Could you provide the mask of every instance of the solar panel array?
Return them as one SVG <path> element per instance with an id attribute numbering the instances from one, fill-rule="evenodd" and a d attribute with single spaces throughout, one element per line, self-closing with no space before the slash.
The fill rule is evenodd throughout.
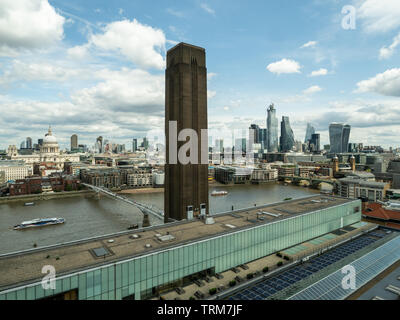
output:
<path id="1" fill-rule="evenodd" d="M 339 300 L 344 299 L 353 293 L 386 269 L 400 259 L 400 236 L 397 237 L 358 259 L 351 264 L 356 270 L 356 285 L 355 289 L 349 289 L 343 288 L 342 281 L 345 275 L 339 270 L 298 293 L 290 298 L 290 300 Z"/>
<path id="2" fill-rule="evenodd" d="M 310 260 L 305 264 L 295 266 L 292 268 L 270 278 L 264 280 L 252 286 L 237 292 L 235 294 L 228 298 L 228 300 L 265 300 L 279 292 L 304 279 L 315 273 L 352 254 L 373 243 L 386 235 L 378 233 L 380 237 L 373 237 L 368 235 L 364 235 L 344 244 L 329 251 L 317 257 Z"/>

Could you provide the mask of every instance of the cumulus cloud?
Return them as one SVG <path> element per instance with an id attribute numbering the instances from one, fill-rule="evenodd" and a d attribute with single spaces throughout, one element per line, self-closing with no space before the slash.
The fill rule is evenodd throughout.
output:
<path id="1" fill-rule="evenodd" d="M 75 91 L 67 101 L 53 102 L 34 101 L 27 99 L 23 101 L 5 99 L 0 101 L 0 127 L 7 128 L 6 132 L 0 134 L 0 140 L 8 144 L 13 143 L 18 143 L 27 136 L 37 139 L 40 132 L 44 133 L 49 123 L 53 126 L 59 140 L 67 145 L 69 136 L 73 133 L 82 134 L 82 141 L 92 145 L 96 136 L 103 135 L 110 139 L 120 140 L 125 138 L 129 140 L 136 134 L 140 133 L 144 134 L 155 127 L 163 129 L 164 113 L 164 75 L 154 75 L 142 70 L 124 68 L 117 71 L 106 69 L 92 73 L 93 77 L 101 80 L 96 85 Z"/>
<path id="2" fill-rule="evenodd" d="M 215 73 L 209 72 L 211 73 L 207 73 L 207 79 L 210 80 L 217 76 L 217 73 Z"/>
<path id="3" fill-rule="evenodd" d="M 393 40 L 392 44 L 388 47 L 382 47 L 380 50 L 380 59 L 386 59 L 390 58 L 393 54 L 395 50 L 400 43 L 400 32 Z"/>
<path id="4" fill-rule="evenodd" d="M 70 58 L 78 60 L 81 60 L 87 57 L 88 55 L 88 47 L 87 45 L 83 45 L 81 46 L 75 46 L 67 50 L 67 53 Z"/>
<path id="5" fill-rule="evenodd" d="M 271 73 L 282 74 L 300 73 L 300 71 L 301 67 L 299 63 L 293 60 L 289 59 L 282 59 L 282 60 L 272 63 L 267 66 L 267 70 L 271 72 Z"/>
<path id="6" fill-rule="evenodd" d="M 312 73 L 308 76 L 314 77 L 319 76 L 324 76 L 328 74 L 328 70 L 323 68 L 321 68 L 321 69 L 310 72 Z"/>
<path id="7" fill-rule="evenodd" d="M 90 88 L 86 88 L 75 92 L 72 96 L 72 101 L 78 105 L 84 105 L 116 111 L 133 111 L 139 113 L 159 113 L 163 110 L 164 100 L 164 75 L 153 75 L 144 70 L 123 68 L 122 70 L 116 71 L 105 69 L 96 73 L 96 77 L 103 79 L 100 83 Z"/>
<path id="8" fill-rule="evenodd" d="M 0 50 L 4 55 L 8 52 L 11 54 L 20 49 L 31 49 L 42 48 L 53 44 L 62 39 L 64 35 L 63 26 L 65 22 L 65 18 L 57 13 L 53 7 L 49 4 L 48 0 L 2 0 L 0 10 Z"/>
<path id="9" fill-rule="evenodd" d="M 85 78 L 89 76 L 85 70 L 81 69 L 67 68 L 63 66 L 55 64 L 51 64 L 46 62 L 39 63 L 35 62 L 30 63 L 19 60 L 13 60 L 0 76 L 0 84 L 9 84 L 21 81 L 27 82 L 36 81 L 61 82 L 75 78 Z"/>
<path id="10" fill-rule="evenodd" d="M 371 92 L 376 93 L 387 96 L 391 96 L 400 97 L 400 68 L 394 68 L 389 70 L 388 70 L 383 73 L 377 74 L 376 76 L 369 79 L 358 82 L 356 92 L 361 93 Z"/>
<path id="11" fill-rule="evenodd" d="M 103 29 L 101 33 L 92 34 L 89 39 L 87 46 L 108 52 L 117 52 L 131 61 L 137 66 L 141 68 L 150 68 L 163 69 L 165 66 L 165 61 L 162 54 L 165 52 L 165 47 L 166 39 L 163 31 L 140 23 L 135 18 L 133 21 L 127 20 L 118 21 L 107 24 Z"/>
<path id="12" fill-rule="evenodd" d="M 315 85 L 313 86 L 312 86 L 303 91 L 303 94 L 307 95 L 311 95 L 318 92 L 322 91 L 322 88 L 318 87 L 320 86 Z"/>
<path id="13" fill-rule="evenodd" d="M 357 18 L 363 20 L 363 28 L 368 32 L 384 32 L 392 30 L 398 28 L 400 25 L 400 2 L 397 0 L 357 0 L 356 3 L 358 8 L 357 13 Z"/>
<path id="14" fill-rule="evenodd" d="M 317 42 L 315 41 L 310 41 L 306 43 L 299 48 L 303 48 L 301 49 L 305 48 L 314 48 L 317 44 Z"/>

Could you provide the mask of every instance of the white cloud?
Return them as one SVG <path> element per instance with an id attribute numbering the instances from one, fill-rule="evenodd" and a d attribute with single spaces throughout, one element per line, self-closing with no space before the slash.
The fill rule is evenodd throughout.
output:
<path id="1" fill-rule="evenodd" d="M 390 58 L 393 54 L 396 48 L 400 43 L 400 32 L 393 40 L 392 44 L 388 47 L 382 47 L 380 50 L 380 59 L 386 59 Z"/>
<path id="2" fill-rule="evenodd" d="M 162 55 L 165 50 L 166 37 L 163 31 L 140 23 L 135 18 L 133 21 L 127 20 L 118 21 L 110 23 L 103 28 L 103 33 L 92 34 L 88 42 L 88 46 L 93 46 L 101 50 L 114 52 L 118 52 L 130 60 L 139 67 L 144 68 L 154 68 L 161 69 L 165 68 L 165 61 Z"/>
<path id="3" fill-rule="evenodd" d="M 120 142 L 124 137 L 128 140 L 138 132 L 144 133 L 155 128 L 163 128 L 164 114 L 164 75 L 154 75 L 142 70 L 124 68 L 117 71 L 106 69 L 89 73 L 92 78 L 101 80 L 96 85 L 75 91 L 70 97 L 58 102 L 33 101 L 28 99 L 19 100 L 11 99 L 0 99 L 0 128 L 7 128 L 3 135 L 0 129 L 0 140 L 7 144 L 18 143 L 28 135 L 35 139 L 41 137 L 50 122 L 53 126 L 57 136 L 61 142 L 65 139 L 65 145 L 73 131 L 77 133 L 83 132 L 82 140 L 92 144 L 96 136 L 103 135 L 111 140 L 116 139 Z M 50 68 L 43 74 L 38 68 L 34 68 L 29 77 L 40 77 L 50 79 L 59 79 L 70 75 L 63 70 L 55 68 Z"/>
<path id="4" fill-rule="evenodd" d="M 68 80 L 72 78 L 79 78 L 81 79 L 90 76 L 84 70 L 80 69 L 69 69 L 62 66 L 45 62 L 39 63 L 29 63 L 18 60 L 14 60 L 9 67 L 6 68 L 4 72 L 0 76 L 0 84 L 9 84 L 13 82 L 28 81 L 41 81 L 54 82 L 52 81 L 62 82 Z"/>
<path id="5" fill-rule="evenodd" d="M 210 80 L 217 76 L 217 73 L 211 73 L 213 72 L 207 74 L 207 79 Z"/>
<path id="6" fill-rule="evenodd" d="M 310 48 L 308 47 L 313 48 L 317 45 L 317 42 L 315 41 L 310 41 L 306 43 L 299 48 Z"/>
<path id="7" fill-rule="evenodd" d="M 84 45 L 80 46 L 76 46 L 68 49 L 67 52 L 68 56 L 73 59 L 80 60 L 81 60 L 87 57 L 88 53 L 88 47 L 87 45 Z"/>
<path id="8" fill-rule="evenodd" d="M 299 63 L 293 60 L 287 59 L 283 59 L 280 61 L 272 63 L 267 66 L 267 70 L 273 73 L 280 74 L 300 73 L 300 71 L 301 67 Z"/>
<path id="9" fill-rule="evenodd" d="M 53 44 L 63 39 L 63 26 L 65 22 L 65 18 L 59 15 L 55 10 L 48 2 L 48 0 L 2 0 L 0 7 L 0 50 L 4 56 L 6 52 L 15 52 L 15 49 L 29 49 L 42 48 Z"/>
<path id="10" fill-rule="evenodd" d="M 78 105 L 86 105 L 102 109 L 122 111 L 129 111 L 143 113 L 160 112 L 164 103 L 164 75 L 153 75 L 143 70 L 122 68 L 119 72 L 106 69 L 97 72 L 96 77 L 104 80 L 93 87 L 80 90 L 76 92 L 72 95 L 72 101 Z"/>
<path id="11" fill-rule="evenodd" d="M 215 10 L 212 9 L 209 5 L 205 3 L 201 3 L 200 5 L 203 10 L 210 14 L 215 15 Z"/>
<path id="12" fill-rule="evenodd" d="M 361 81 L 357 83 L 357 87 L 356 92 L 361 93 L 372 92 L 387 96 L 391 96 L 400 97 L 400 68 L 393 68 L 377 75 L 367 80 Z"/>
<path id="13" fill-rule="evenodd" d="M 211 99 L 215 97 L 217 93 L 216 91 L 207 90 L 207 95 L 208 99 Z"/>
<path id="14" fill-rule="evenodd" d="M 314 85 L 303 91 L 303 94 L 307 95 L 311 95 L 318 92 L 322 91 L 322 88 L 318 87 L 320 86 Z"/>
<path id="15" fill-rule="evenodd" d="M 400 25 L 400 1 L 396 0 L 357 0 L 356 3 L 358 4 L 357 17 L 363 20 L 363 25 L 364 29 L 368 32 L 384 32 L 392 30 L 398 28 Z"/>
<path id="16" fill-rule="evenodd" d="M 323 76 L 328 74 L 328 70 L 323 68 L 321 68 L 321 69 L 313 71 L 312 71 L 310 75 L 309 75 L 310 77 Z"/>
<path id="17" fill-rule="evenodd" d="M 166 9 L 167 13 L 168 13 L 177 17 L 182 18 L 186 15 L 183 12 L 179 11 L 169 8 Z"/>

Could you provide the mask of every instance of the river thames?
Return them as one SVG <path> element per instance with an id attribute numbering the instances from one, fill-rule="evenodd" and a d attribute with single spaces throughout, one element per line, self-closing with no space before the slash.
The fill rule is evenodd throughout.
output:
<path id="1" fill-rule="evenodd" d="M 23 202 L 0 204 L 0 254 L 33 248 L 34 243 L 39 247 L 104 235 L 127 230 L 128 227 L 134 224 L 142 224 L 143 215 L 138 209 L 128 204 L 103 196 L 98 200 L 91 196 L 79 197 L 42 201 L 37 201 L 33 207 L 25 207 Z M 232 210 L 232 206 L 236 209 L 246 208 L 282 201 L 287 198 L 300 198 L 320 192 L 316 190 L 288 185 L 273 184 L 265 185 L 252 185 L 225 187 L 210 187 L 210 192 L 224 190 L 229 192 L 227 196 L 219 197 L 210 196 L 210 212 L 213 214 Z M 17 231 L 12 228 L 23 221 L 31 220 L 35 218 L 47 218 L 49 217 L 61 217 L 67 219 L 65 224 Z M 163 210 L 163 192 L 158 193 L 124 195 L 140 202 L 151 204 Z M 151 225 L 162 224 L 157 218 L 150 217 Z"/>

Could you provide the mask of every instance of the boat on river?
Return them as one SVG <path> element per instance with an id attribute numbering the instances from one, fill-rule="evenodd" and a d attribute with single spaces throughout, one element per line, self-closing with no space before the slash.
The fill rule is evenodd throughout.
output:
<path id="1" fill-rule="evenodd" d="M 47 226 L 52 225 L 61 224 L 65 223 L 65 219 L 63 218 L 37 218 L 39 219 L 34 219 L 29 221 L 25 221 L 18 225 L 14 226 L 14 230 L 18 230 L 30 228 Z"/>

